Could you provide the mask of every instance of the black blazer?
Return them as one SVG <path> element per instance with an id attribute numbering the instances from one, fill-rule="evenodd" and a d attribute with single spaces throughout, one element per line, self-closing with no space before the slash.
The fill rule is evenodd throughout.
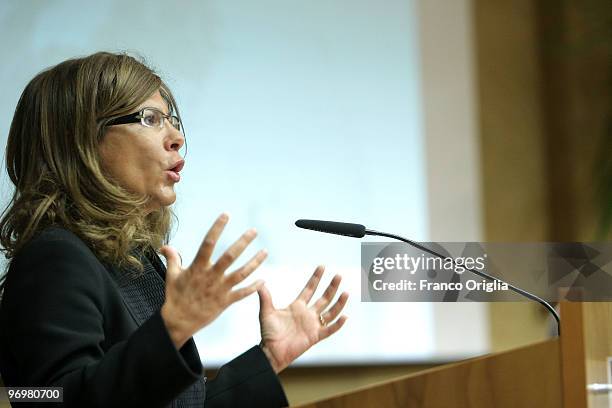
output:
<path id="1" fill-rule="evenodd" d="M 282 386 L 264 354 L 257 345 L 222 367 L 215 379 L 206 381 L 197 349 L 192 338 L 178 351 L 173 345 L 160 314 L 164 291 L 165 267 L 153 250 L 148 259 L 149 273 L 135 279 L 117 268 L 101 263 L 83 241 L 70 231 L 59 227 L 49 227 L 24 246 L 10 264 L 0 310 L 0 370 L 5 386 L 63 386 L 64 407 L 162 407 L 166 406 L 245 407 L 278 407 L 288 405 Z M 49 403 L 40 403 L 44 407 L 54 406 Z"/>

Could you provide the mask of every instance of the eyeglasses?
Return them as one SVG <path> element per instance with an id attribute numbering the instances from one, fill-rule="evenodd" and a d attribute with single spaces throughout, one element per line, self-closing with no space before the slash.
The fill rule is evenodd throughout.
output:
<path id="1" fill-rule="evenodd" d="M 180 132 L 182 132 L 182 125 L 180 120 L 177 116 L 166 114 L 155 108 L 146 108 L 134 113 L 115 118 L 107 122 L 106 126 L 110 126 L 133 123 L 141 123 L 144 127 L 159 128 L 163 128 L 164 124 L 164 119 L 167 119 L 172 126 Z"/>

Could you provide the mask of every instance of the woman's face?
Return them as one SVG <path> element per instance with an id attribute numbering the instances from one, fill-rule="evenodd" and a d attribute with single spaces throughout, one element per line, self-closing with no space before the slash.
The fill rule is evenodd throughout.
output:
<path id="1" fill-rule="evenodd" d="M 184 136 L 165 119 L 163 128 L 144 127 L 141 123 L 134 123 L 109 126 L 99 146 L 101 164 L 104 170 L 123 187 L 132 192 L 147 194 L 152 198 L 148 210 L 152 211 L 171 204 L 176 200 L 174 184 L 180 180 L 179 170 L 183 167 L 179 150 L 185 142 Z M 135 111 L 148 107 L 157 109 L 168 115 L 168 105 L 159 92 L 155 92 L 152 96 L 140 105 Z"/>

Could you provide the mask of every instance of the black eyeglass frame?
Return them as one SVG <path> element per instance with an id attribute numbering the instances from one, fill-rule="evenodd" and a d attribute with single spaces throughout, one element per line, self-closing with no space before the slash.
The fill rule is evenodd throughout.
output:
<path id="1" fill-rule="evenodd" d="M 152 128 L 155 126 L 147 125 L 144 121 L 145 116 L 144 113 L 145 111 L 150 110 L 158 112 L 164 119 L 159 127 L 162 128 L 166 120 L 176 129 L 183 134 L 183 128 L 182 123 L 179 117 L 175 115 L 167 114 L 160 110 L 156 108 L 150 107 L 146 107 L 139 111 L 112 119 L 107 122 L 105 126 L 111 126 L 124 124 L 139 123 L 146 127 Z"/>

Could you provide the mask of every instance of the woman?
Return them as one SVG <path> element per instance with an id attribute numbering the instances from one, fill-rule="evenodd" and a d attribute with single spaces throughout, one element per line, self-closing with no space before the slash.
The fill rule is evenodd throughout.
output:
<path id="1" fill-rule="evenodd" d="M 340 329 L 347 318 L 339 316 L 349 296 L 345 293 L 332 305 L 341 277 L 335 276 L 321 298 L 309 306 L 324 269 L 319 266 L 295 301 L 285 309 L 274 309 L 269 291 L 261 281 L 237 288 L 267 257 L 263 250 L 238 269 L 229 268 L 256 236 L 254 229 L 246 232 L 216 261 L 210 257 L 229 217 L 222 213 L 205 237 L 192 264 L 184 268 L 176 251 L 168 245 L 174 189 L 184 163 L 178 152 L 185 142 L 177 106 L 169 89 L 154 72 L 128 55 L 99 53 L 67 61 L 37 75 L 27 86 L 19 100 L 9 134 L 6 152 L 8 173 L 17 190 L 0 220 L 0 241 L 9 263 L 0 310 L 0 371 L 6 386 L 62 386 L 64 406 L 84 407 L 171 406 L 254 406 L 271 407 L 288 405 L 276 375 L 310 347 Z M 192 335 L 218 317 L 228 306 L 258 291 L 262 342 L 222 367 L 214 380 L 206 381 Z M 166 268 L 156 252 L 165 256 Z"/>

